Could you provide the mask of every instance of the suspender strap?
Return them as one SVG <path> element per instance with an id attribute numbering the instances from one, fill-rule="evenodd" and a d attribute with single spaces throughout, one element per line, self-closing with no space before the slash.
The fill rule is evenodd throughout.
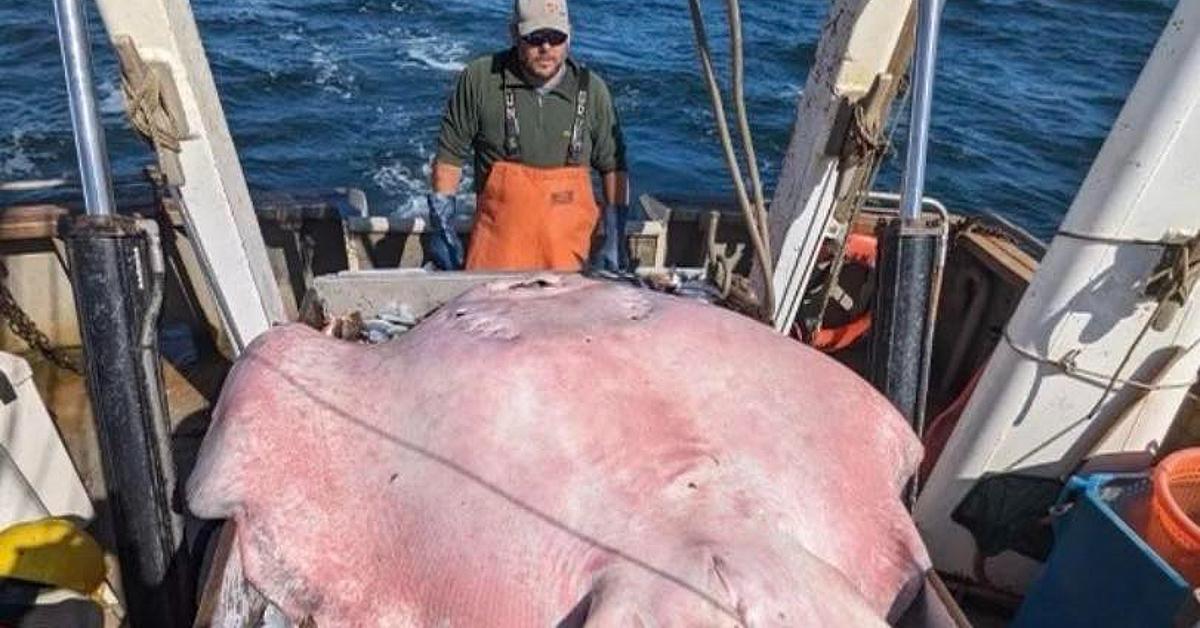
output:
<path id="1" fill-rule="evenodd" d="M 509 83 L 502 69 L 501 79 L 504 102 L 504 158 L 509 161 L 520 161 L 521 155 L 519 138 L 520 134 L 519 124 L 515 102 L 515 94 Z"/>
<path id="2" fill-rule="evenodd" d="M 568 148 L 567 165 L 577 166 L 583 163 L 583 135 L 586 129 L 586 118 L 589 86 L 590 80 L 590 71 L 585 67 L 580 70 L 578 91 L 575 104 L 575 113 L 570 136 L 570 143 Z"/>
<path id="3" fill-rule="evenodd" d="M 581 68 L 579 76 L 579 88 L 576 96 L 574 117 L 570 134 L 567 159 L 567 164 L 574 166 L 582 164 L 584 159 L 583 153 L 584 135 L 587 127 L 586 120 L 588 95 L 590 83 L 590 71 L 586 68 Z M 521 157 L 519 124 L 515 102 L 515 92 L 505 83 L 503 87 L 505 127 L 504 150 L 506 161 L 520 161 Z"/>
<path id="4" fill-rule="evenodd" d="M 504 84 L 505 118 L 505 135 L 504 146 L 505 158 L 510 161 L 520 161 L 519 125 L 515 103 L 515 95 L 512 89 Z"/>

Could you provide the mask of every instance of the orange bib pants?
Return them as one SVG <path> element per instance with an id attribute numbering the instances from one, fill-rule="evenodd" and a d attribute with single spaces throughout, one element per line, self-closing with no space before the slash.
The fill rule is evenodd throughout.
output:
<path id="1" fill-rule="evenodd" d="M 538 168 L 510 161 L 498 161 L 493 166 L 484 189 L 477 202 L 476 219 L 465 264 L 467 270 L 542 270 L 579 271 L 589 256 L 592 235 L 600 213 L 594 199 L 589 169 L 581 166 Z"/>

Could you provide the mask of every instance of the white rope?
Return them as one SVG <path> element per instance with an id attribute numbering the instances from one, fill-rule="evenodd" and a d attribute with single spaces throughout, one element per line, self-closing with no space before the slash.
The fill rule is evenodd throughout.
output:
<path id="1" fill-rule="evenodd" d="M 1003 338 L 1008 346 L 1019 355 L 1031 361 L 1054 367 L 1066 375 L 1095 384 L 1103 384 L 1114 387 L 1120 385 L 1148 392 L 1167 390 L 1189 389 L 1197 384 L 1198 380 L 1156 384 L 1136 379 L 1118 377 L 1122 368 L 1115 373 L 1106 373 L 1081 367 L 1073 360 L 1081 351 L 1077 349 L 1069 351 L 1060 358 L 1056 359 L 1044 356 L 1020 346 L 1005 331 Z M 1200 397 L 1190 392 L 1186 395 L 1200 402 Z M 1195 345 L 1183 351 L 1190 352 Z"/>
<path id="2" fill-rule="evenodd" d="M 734 151 L 722 98 L 713 67 L 706 31 L 698 0 L 689 0 L 689 3 L 700 63 L 709 93 L 719 136 L 728 168 L 731 173 L 738 202 L 745 220 L 755 255 L 763 275 L 764 295 L 763 314 L 769 317 L 774 310 L 775 300 L 772 266 L 768 242 L 764 242 L 765 226 L 761 226 L 756 210 L 751 205 L 737 157 Z"/>
<path id="3" fill-rule="evenodd" d="M 727 10 L 731 36 L 730 41 L 732 72 L 732 85 L 735 113 L 752 187 L 754 206 L 762 240 L 767 246 L 771 245 L 765 202 L 753 139 L 749 126 L 744 94 L 744 62 L 740 8 L 738 0 L 727 0 Z M 773 277 L 773 261 L 768 254 L 767 261 L 772 263 L 772 267 L 768 267 L 769 274 Z"/>

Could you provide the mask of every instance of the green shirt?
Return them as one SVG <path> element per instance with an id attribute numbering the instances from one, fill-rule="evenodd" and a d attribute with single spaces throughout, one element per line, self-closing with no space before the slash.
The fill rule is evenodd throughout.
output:
<path id="1" fill-rule="evenodd" d="M 470 151 L 474 151 L 475 191 L 482 192 L 492 165 L 504 157 L 505 124 L 503 86 L 507 84 L 513 91 L 519 126 L 520 162 L 537 167 L 558 167 L 566 165 L 579 85 L 580 66 L 569 58 L 566 63 L 566 71 L 559 84 L 543 96 L 525 81 L 518 69 L 516 51 L 512 49 L 472 60 L 460 75 L 442 118 L 436 161 L 462 167 Z M 602 173 L 625 169 L 625 149 L 619 121 L 607 86 L 593 71 L 590 75 L 582 155 L 588 156 L 592 168 Z"/>

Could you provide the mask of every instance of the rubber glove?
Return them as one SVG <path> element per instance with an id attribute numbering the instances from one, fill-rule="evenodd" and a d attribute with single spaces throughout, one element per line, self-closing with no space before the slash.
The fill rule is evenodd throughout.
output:
<path id="1" fill-rule="evenodd" d="M 457 211 L 458 199 L 455 195 L 427 194 L 429 224 L 423 236 L 423 245 L 429 256 L 437 267 L 443 270 L 458 270 L 463 268 L 465 253 L 464 247 L 453 225 L 453 218 Z"/>
<path id="2" fill-rule="evenodd" d="M 629 207 L 625 205 L 607 205 L 602 210 L 600 218 L 602 243 L 595 253 L 590 265 L 593 270 L 597 270 L 613 272 L 623 272 L 630 269 L 630 255 L 625 231 L 629 215 Z"/>

